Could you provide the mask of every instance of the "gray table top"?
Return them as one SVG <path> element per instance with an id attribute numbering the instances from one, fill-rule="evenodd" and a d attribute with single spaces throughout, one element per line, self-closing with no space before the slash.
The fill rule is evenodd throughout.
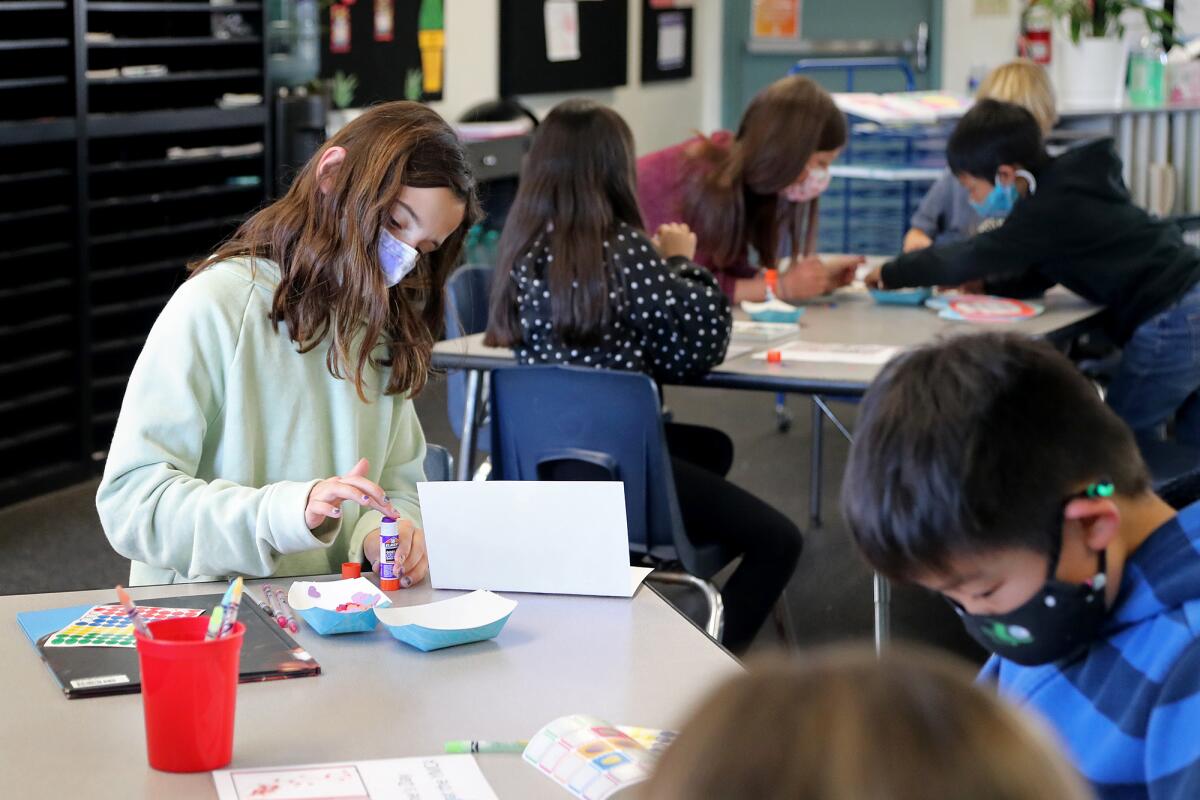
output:
<path id="1" fill-rule="evenodd" d="M 381 627 L 369 633 L 322 637 L 303 625 L 295 638 L 322 664 L 321 676 L 240 685 L 232 767 L 263 767 L 344 760 L 435 755 L 452 739 L 525 739 L 550 720 L 571 713 L 590 713 L 618 724 L 677 727 L 695 703 L 716 684 L 740 671 L 738 662 L 645 585 L 630 599 L 511 594 L 520 603 L 498 639 L 424 654 L 396 641 Z M 66 700 L 14 618 L 21 611 L 113 601 L 110 590 L 0 597 L 2 685 L 0 795 L 16 797 L 215 798 L 210 774 L 175 775 L 149 769 L 146 759 L 140 694 Z M 561 798 L 569 795 L 515 755 L 477 756 L 482 770 L 499 798 Z M 224 585 L 210 583 L 131 588 L 134 598 L 220 593 Z M 396 604 L 415 604 L 456 595 L 424 586 L 390 595 Z"/>
<path id="2" fill-rule="evenodd" d="M 795 338 L 772 341 L 769 348 L 779 349 L 794 341 L 915 347 L 952 334 L 978 332 L 986 328 L 982 325 L 943 320 L 927 308 L 877 305 L 863 289 L 845 289 L 824 300 L 809 303 Z M 880 365 L 797 362 L 769 364 L 752 356 L 768 348 L 764 343 L 749 349 L 731 346 L 731 357 L 695 383 L 701 386 L 840 395 L 862 395 L 881 369 Z M 1059 287 L 1039 301 L 1047 308 L 1041 316 L 1014 323 L 997 323 L 986 330 L 1007 329 L 1054 340 L 1067 339 L 1098 325 L 1102 309 Z M 438 342 L 434 349 L 433 364 L 441 368 L 492 369 L 515 363 L 511 350 L 484 347 L 481 334 Z M 739 309 L 734 316 L 745 318 Z"/>

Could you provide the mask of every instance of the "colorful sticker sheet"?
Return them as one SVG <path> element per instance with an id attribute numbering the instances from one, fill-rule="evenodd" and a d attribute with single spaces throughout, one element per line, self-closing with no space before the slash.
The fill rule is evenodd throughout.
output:
<path id="1" fill-rule="evenodd" d="M 132 623 L 124 607 L 118 604 L 93 606 L 78 619 L 50 636 L 44 643 L 44 647 L 121 647 L 132 648 L 136 646 Z M 147 623 L 174 618 L 189 618 L 203 615 L 203 609 L 138 606 L 138 613 Z"/>
<path id="2" fill-rule="evenodd" d="M 586 800 L 604 800 L 619 791 L 647 779 L 660 754 L 674 738 L 674 732 L 652 729 L 614 726 L 601 719 L 587 715 L 572 715 L 557 719 L 542 728 L 530 741 L 523 754 L 523 758 L 576 797 Z"/>

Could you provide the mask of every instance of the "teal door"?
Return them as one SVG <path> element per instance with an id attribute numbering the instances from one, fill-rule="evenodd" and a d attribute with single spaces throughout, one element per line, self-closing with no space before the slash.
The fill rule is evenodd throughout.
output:
<path id="1" fill-rule="evenodd" d="M 747 102 L 758 90 L 785 74 L 799 58 L 843 57 L 855 55 L 892 55 L 905 42 L 914 47 L 918 44 L 918 25 L 925 24 L 927 46 L 922 56 L 910 51 L 905 57 L 913 67 L 917 88 L 938 88 L 939 79 L 942 0 L 802 0 L 801 34 L 805 49 L 787 53 L 750 52 L 749 37 L 751 0 L 725 0 L 725 16 L 722 120 L 725 127 L 735 127 Z M 878 73 L 863 72 L 856 76 L 855 89 L 861 91 L 892 91 L 905 89 L 903 77 L 898 72 Z M 845 73 L 821 72 L 812 75 L 831 91 L 845 91 Z"/>

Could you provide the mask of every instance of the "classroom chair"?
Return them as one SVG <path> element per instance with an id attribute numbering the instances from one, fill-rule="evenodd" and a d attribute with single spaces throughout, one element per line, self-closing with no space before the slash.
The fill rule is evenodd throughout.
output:
<path id="1" fill-rule="evenodd" d="M 494 269 L 491 265 L 467 264 L 454 271 L 446 283 L 445 339 L 452 339 L 483 332 L 487 328 L 490 287 Z M 463 370 L 450 370 L 447 375 L 447 409 L 452 431 L 463 442 L 464 409 L 468 402 L 482 403 L 486 409 L 488 401 L 488 383 L 490 379 L 487 373 L 472 372 L 470 380 Z M 490 437 L 487 419 L 485 414 L 476 416 L 480 421 L 476 447 L 486 452 L 490 449 Z"/>
<path id="2" fill-rule="evenodd" d="M 494 370 L 491 385 L 492 478 L 498 480 L 618 480 L 623 483 L 631 554 L 656 568 L 650 579 L 693 587 L 703 594 L 708 606 L 707 633 L 719 641 L 724 618 L 721 595 L 710 579 L 736 555 L 717 545 L 694 546 L 684 530 L 662 426 L 660 400 L 653 381 L 645 374 L 565 366 L 527 366 Z"/>
<path id="3" fill-rule="evenodd" d="M 427 451 L 424 461 L 424 470 L 427 481 L 448 481 L 453 479 L 453 458 L 449 450 L 439 445 L 427 443 L 426 447 Z"/>

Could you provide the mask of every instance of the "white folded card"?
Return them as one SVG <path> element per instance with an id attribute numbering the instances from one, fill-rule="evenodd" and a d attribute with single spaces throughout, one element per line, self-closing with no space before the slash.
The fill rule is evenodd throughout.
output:
<path id="1" fill-rule="evenodd" d="M 629 566 L 629 550 L 623 486 L 621 482 L 451 481 L 418 483 L 431 581 L 433 588 L 631 597 L 650 569 Z"/>

